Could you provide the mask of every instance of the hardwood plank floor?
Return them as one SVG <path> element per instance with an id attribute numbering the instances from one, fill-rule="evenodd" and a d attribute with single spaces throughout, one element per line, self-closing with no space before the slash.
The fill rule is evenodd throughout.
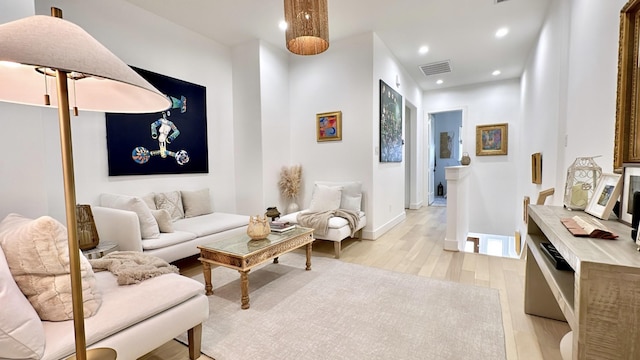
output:
<path id="1" fill-rule="evenodd" d="M 472 253 L 443 251 L 443 246 L 446 230 L 446 207 L 423 207 L 417 210 L 407 210 L 407 219 L 375 241 L 351 239 L 343 241 L 341 259 L 335 261 L 344 261 L 396 271 L 497 289 L 500 294 L 507 360 L 560 360 L 559 343 L 563 335 L 570 330 L 567 323 L 528 315 L 523 312 L 525 261 L 520 259 L 511 259 Z M 176 341 L 171 341 L 141 358 L 145 360 L 188 360 L 187 347 Z M 176 263 L 184 275 L 190 276 L 201 272 L 200 263 L 193 257 Z M 313 256 L 333 257 L 333 243 L 328 241 L 316 241 L 314 245 Z M 212 359 L 203 355 L 198 360 Z"/>

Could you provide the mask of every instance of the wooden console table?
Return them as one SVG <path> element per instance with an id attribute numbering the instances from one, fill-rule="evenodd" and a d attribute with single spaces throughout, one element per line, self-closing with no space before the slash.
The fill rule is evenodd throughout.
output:
<path id="1" fill-rule="evenodd" d="M 573 359 L 640 359 L 640 280 L 640 254 L 630 236 L 630 227 L 616 221 L 601 221 L 620 237 L 614 240 L 573 237 L 560 222 L 560 218 L 589 215 L 580 211 L 569 211 L 561 207 L 529 205 L 524 308 L 527 314 L 567 321 L 573 332 Z M 542 242 L 551 242 L 575 271 L 557 271 L 538 245 Z"/>

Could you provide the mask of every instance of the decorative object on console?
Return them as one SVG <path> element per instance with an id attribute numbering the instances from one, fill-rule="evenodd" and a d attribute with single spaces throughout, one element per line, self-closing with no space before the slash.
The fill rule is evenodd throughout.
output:
<path id="1" fill-rule="evenodd" d="M 283 166 L 280 175 L 280 179 L 278 183 L 282 196 L 290 201 L 289 205 L 287 209 L 287 213 L 292 213 L 298 211 L 299 207 L 296 201 L 300 191 L 302 176 L 302 169 L 301 165 L 294 165 L 290 167 Z"/>
<path id="2" fill-rule="evenodd" d="M 622 179 L 621 175 L 617 174 L 602 174 L 600 178 L 596 189 L 585 210 L 584 211 L 601 219 L 608 220 L 612 211 L 613 207 L 620 196 Z"/>
<path id="3" fill-rule="evenodd" d="M 330 141 L 337 141 L 342 140 L 342 133 L 341 129 L 342 115 L 341 111 L 337 111 L 331 112 L 317 114 L 316 117 L 317 142 Z"/>
<path id="4" fill-rule="evenodd" d="M 465 151 L 462 155 L 461 160 L 461 164 L 465 166 L 469 165 L 471 161 L 469 154 L 466 152 Z"/>
<path id="5" fill-rule="evenodd" d="M 564 194 L 564 206 L 572 210 L 584 210 L 590 202 L 602 173 L 601 167 L 594 161 L 594 157 L 578 157 L 567 170 L 567 177 Z"/>
<path id="6" fill-rule="evenodd" d="M 50 79 L 56 86 L 47 87 L 57 94 L 52 97 L 51 105 L 58 108 L 62 162 L 67 236 L 76 357 L 81 360 L 87 360 L 86 341 L 84 323 L 83 296 L 80 263 L 80 253 L 77 235 L 76 200 L 73 161 L 68 83 L 69 79 L 73 82 L 74 110 L 79 106 L 82 110 L 99 111 L 114 111 L 131 113 L 155 111 L 162 111 L 170 106 L 170 102 L 166 97 L 77 25 L 62 20 L 62 10 L 51 7 L 51 16 L 33 16 L 0 25 L 0 76 L 0 100 L 41 106 L 50 104 L 41 100 Z M 115 351 L 111 349 L 96 349 L 92 351 L 92 358 L 115 358 Z M 5 66 L 8 62 L 16 66 Z"/>
<path id="7" fill-rule="evenodd" d="M 256 217 L 250 216 L 249 222 L 247 230 L 247 235 L 253 240 L 257 240 L 264 239 L 268 236 L 271 231 L 269 223 L 266 216 L 262 217 L 258 215 L 254 216 Z"/>
<path id="8" fill-rule="evenodd" d="M 635 208 L 634 193 L 640 191 L 640 164 L 623 164 L 623 184 L 621 198 L 621 208 L 619 220 L 627 225 L 632 224 L 634 210 Z"/>
<path id="9" fill-rule="evenodd" d="M 404 142 L 402 138 L 403 132 L 403 123 L 402 119 L 403 113 L 403 103 L 402 96 L 382 80 L 379 81 L 380 103 L 380 112 L 379 116 L 380 122 L 380 162 L 401 162 Z"/>
<path id="10" fill-rule="evenodd" d="M 99 238 L 93 217 L 90 205 L 80 205 L 76 205 L 76 212 L 78 228 L 77 231 L 80 250 L 88 250 L 97 247 L 99 243 Z"/>
<path id="11" fill-rule="evenodd" d="M 266 212 L 265 215 L 266 216 L 271 218 L 272 222 L 276 221 L 276 220 L 280 215 L 281 214 L 278 210 L 277 207 L 268 207 Z"/>
<path id="12" fill-rule="evenodd" d="M 502 155 L 508 155 L 508 123 L 502 123 L 500 124 L 480 125 L 476 126 L 476 156 Z"/>
<path id="13" fill-rule="evenodd" d="M 328 11 L 327 0 L 284 0 L 284 13 L 287 26 L 285 34 L 286 36 L 286 47 L 291 52 L 298 55 L 314 55 L 319 54 L 327 50 L 329 46 Z"/>
<path id="14" fill-rule="evenodd" d="M 134 67 L 132 68 L 154 86 L 169 96 L 172 101 L 172 107 L 162 112 L 139 114 L 106 113 L 106 121 L 108 164 L 109 176 L 193 173 L 208 173 L 207 124 L 206 101 L 206 87 Z"/>

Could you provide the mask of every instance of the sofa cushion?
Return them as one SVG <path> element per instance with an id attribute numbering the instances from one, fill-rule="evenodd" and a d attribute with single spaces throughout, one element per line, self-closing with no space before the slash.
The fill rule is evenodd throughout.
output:
<path id="1" fill-rule="evenodd" d="M 151 192 L 140 197 L 151 210 L 156 210 L 157 208 L 155 202 L 155 193 Z"/>
<path id="2" fill-rule="evenodd" d="M 316 181 L 315 184 L 327 186 L 341 186 L 342 188 L 341 201 L 340 208 L 350 210 L 357 211 L 361 211 L 362 191 L 362 183 L 358 181 L 330 182 L 332 181 Z"/>
<path id="3" fill-rule="evenodd" d="M 44 329 L 38 315 L 27 299 L 18 287 L 13 278 L 8 266 L 4 253 L 0 246 L 0 302 L 3 314 L 0 318 L 0 359 L 40 359 L 44 353 L 45 341 Z"/>
<path id="4" fill-rule="evenodd" d="M 118 286 L 116 277 L 109 272 L 96 272 L 97 283 L 103 294 L 103 305 L 95 316 L 85 319 L 85 327 L 87 347 L 114 334 L 122 331 L 144 320 L 148 319 L 190 299 L 199 294 L 204 294 L 204 285 L 190 278 L 176 274 L 166 274 L 146 280 L 134 285 Z M 46 346 L 44 358 L 49 359 L 64 359 L 75 351 L 74 346 L 73 321 L 64 322 L 43 322 L 46 336 Z M 150 332 L 149 336 L 154 336 Z"/>
<path id="5" fill-rule="evenodd" d="M 157 209 L 163 209 L 167 210 L 170 214 L 172 219 L 175 220 L 181 219 L 185 216 L 182 202 L 181 193 L 178 191 L 169 192 L 159 193 L 155 194 L 155 202 Z"/>
<path id="6" fill-rule="evenodd" d="M 140 223 L 140 229 L 142 239 L 157 238 L 160 234 L 159 227 L 149 208 L 141 198 L 132 196 L 112 194 L 101 194 L 100 200 L 102 206 L 124 210 L 135 212 L 138 216 L 138 219 Z"/>
<path id="7" fill-rule="evenodd" d="M 197 216 L 209 214 L 213 212 L 209 193 L 209 189 L 203 189 L 196 191 L 181 191 L 182 196 L 182 200 L 185 212 L 185 217 L 189 218 Z"/>
<path id="8" fill-rule="evenodd" d="M 17 214 L 9 214 L 0 224 L 0 244 L 4 251 L 9 268 L 18 286 L 36 311 L 41 319 L 45 320 L 58 321 L 72 319 L 73 315 L 68 245 L 66 228 L 56 220 L 48 216 L 44 216 L 34 220 L 26 218 Z M 79 251 L 82 276 L 82 285 L 85 317 L 93 316 L 101 305 L 101 295 L 95 286 L 95 276 L 87 259 Z"/>
<path id="9" fill-rule="evenodd" d="M 338 229 L 345 226 L 348 226 L 348 222 L 345 218 L 337 216 L 333 216 L 329 219 L 328 226 L 330 228 Z M 312 212 L 308 209 L 306 209 L 296 212 L 282 216 L 279 220 L 297 224 L 297 215 L 300 213 L 307 213 Z M 362 211 L 358 211 L 358 216 L 361 223 L 364 217 L 365 217 L 365 213 Z"/>
<path id="10" fill-rule="evenodd" d="M 197 237 L 200 237 L 248 225 L 249 220 L 249 216 L 217 212 L 213 213 L 185 219 L 174 222 L 174 229 L 189 232 L 195 233 Z"/>
<path id="11" fill-rule="evenodd" d="M 169 233 L 161 233 L 157 239 L 146 239 L 142 241 L 142 246 L 143 250 L 150 250 L 162 248 L 176 244 L 195 239 L 197 237 L 195 233 L 187 231 L 176 231 Z"/>
<path id="12" fill-rule="evenodd" d="M 161 233 L 170 233 L 174 232 L 173 227 L 173 221 L 169 212 L 165 209 L 161 209 L 157 210 L 150 210 L 155 219 L 158 225 L 159 229 Z"/>
<path id="13" fill-rule="evenodd" d="M 312 197 L 309 208 L 309 212 L 322 212 L 336 210 L 340 207 L 341 197 L 342 191 L 342 187 L 338 186 L 327 186 L 316 184 L 313 192 Z"/>

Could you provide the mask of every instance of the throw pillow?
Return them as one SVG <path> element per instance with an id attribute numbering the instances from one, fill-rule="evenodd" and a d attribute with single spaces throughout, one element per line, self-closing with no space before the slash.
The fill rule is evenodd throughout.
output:
<path id="1" fill-rule="evenodd" d="M 320 181 L 316 181 L 315 184 L 327 186 L 342 186 L 342 196 L 340 208 L 345 209 L 357 211 L 361 211 L 362 187 L 362 183 L 359 181 L 346 181 L 340 182 Z M 353 198 L 358 196 L 361 200 L 357 202 L 357 208 L 355 207 L 355 203 L 357 200 Z"/>
<path id="2" fill-rule="evenodd" d="M 185 217 L 181 196 L 181 193 L 178 191 L 171 192 L 159 193 L 155 195 L 155 202 L 157 209 L 164 209 L 168 211 L 174 221 Z"/>
<path id="3" fill-rule="evenodd" d="M 156 210 L 157 208 L 155 202 L 155 193 L 151 192 L 142 196 L 141 198 L 145 203 L 151 210 Z"/>
<path id="4" fill-rule="evenodd" d="M 0 248 L 0 304 L 2 304 L 2 311 L 6 316 L 0 317 L 0 358 L 5 359 L 41 359 L 44 353 L 45 339 L 44 328 L 38 315 L 27 299 L 16 284 L 9 269 L 6 259 L 1 247 Z"/>
<path id="5" fill-rule="evenodd" d="M 140 230 L 142 239 L 158 238 L 160 233 L 158 225 L 149 208 L 140 197 L 136 197 L 123 195 L 109 194 L 101 194 L 101 205 L 107 207 L 130 211 L 134 212 L 138 215 L 138 219 L 140 224 Z"/>
<path id="6" fill-rule="evenodd" d="M 327 186 L 315 184 L 314 189 L 309 209 L 310 212 L 322 212 L 336 210 L 340 207 L 341 197 L 342 191 L 342 187 L 338 186 Z"/>
<path id="7" fill-rule="evenodd" d="M 356 196 L 346 196 L 342 193 L 340 208 L 343 209 L 355 211 L 361 211 L 362 194 L 360 194 Z"/>
<path id="8" fill-rule="evenodd" d="M 170 233 L 174 232 L 173 226 L 173 222 L 170 213 L 165 209 L 158 210 L 150 210 L 155 219 L 158 224 L 160 232 L 163 233 Z"/>
<path id="9" fill-rule="evenodd" d="M 188 218 L 212 213 L 211 201 L 209 193 L 209 189 L 203 189 L 196 191 L 181 191 L 182 199 L 185 211 L 185 217 Z"/>
<path id="10" fill-rule="evenodd" d="M 3 248 L 10 271 L 16 283 L 22 292 L 27 298 L 42 320 L 55 321 L 65 321 L 73 318 L 69 257 L 66 227 L 51 217 L 45 216 L 32 220 L 16 214 L 9 214 L 0 224 L 0 244 Z M 101 296 L 96 287 L 95 275 L 87 259 L 79 251 L 82 276 L 82 289 L 84 304 L 84 316 L 89 317 L 95 315 L 101 304 Z"/>

